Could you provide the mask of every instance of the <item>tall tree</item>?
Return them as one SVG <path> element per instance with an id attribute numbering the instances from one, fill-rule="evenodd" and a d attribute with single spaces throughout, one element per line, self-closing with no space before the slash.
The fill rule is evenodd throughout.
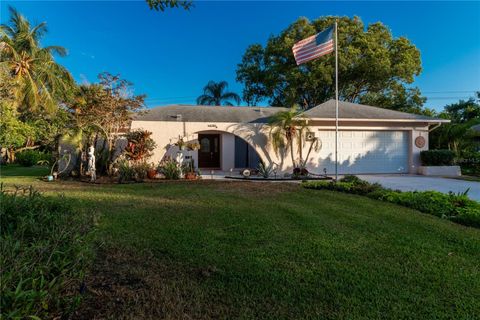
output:
<path id="1" fill-rule="evenodd" d="M 72 103 L 69 107 L 73 115 L 76 129 L 71 136 L 77 145 L 79 153 L 85 147 L 87 143 L 95 143 L 99 138 L 103 138 L 104 143 L 103 148 L 99 153 L 98 159 L 100 167 L 98 168 L 100 172 L 112 173 L 115 149 L 116 144 L 121 132 L 127 128 L 133 114 L 142 111 L 145 107 L 144 103 L 145 95 L 133 95 L 132 84 L 118 75 L 113 75 L 107 72 L 99 74 L 99 84 L 93 84 L 80 86 Z"/>
<path id="2" fill-rule="evenodd" d="M 14 102 L 19 111 L 28 112 L 42 110 L 55 111 L 58 107 L 60 101 L 64 100 L 74 83 L 70 73 L 62 66 L 55 62 L 54 55 L 65 56 L 67 51 L 62 47 L 58 46 L 40 47 L 40 41 L 47 31 L 45 21 L 33 27 L 28 20 L 15 9 L 10 7 L 10 23 L 0 25 L 0 64 L 8 69 L 15 83 L 14 96 Z"/>
<path id="3" fill-rule="evenodd" d="M 281 106 L 299 104 L 307 107 L 312 107 L 334 97 L 335 83 L 335 55 L 330 54 L 297 67 L 292 52 L 292 46 L 298 41 L 321 31 L 332 25 L 338 19 L 339 73 L 339 87 L 340 99 L 352 102 L 367 103 L 386 108 L 405 111 L 421 112 L 425 98 L 421 97 L 419 89 L 408 86 L 421 71 L 420 51 L 405 37 L 394 38 L 388 28 L 380 22 L 371 24 L 366 27 L 358 17 L 352 18 L 327 16 L 311 21 L 301 17 L 277 36 L 271 36 L 265 47 L 259 44 L 249 45 L 237 69 L 237 81 L 244 83 L 243 97 L 249 105 L 267 99 L 270 105 Z"/>
<path id="4" fill-rule="evenodd" d="M 197 98 L 197 105 L 214 105 L 218 106 L 223 105 L 230 106 L 234 105 L 229 101 L 233 100 L 238 105 L 241 100 L 238 94 L 228 91 L 228 83 L 225 81 L 215 82 L 210 80 L 203 90 L 205 92 Z"/>
<path id="5" fill-rule="evenodd" d="M 186 10 L 188 10 L 193 6 L 193 2 L 188 0 L 146 0 L 146 1 L 150 8 L 151 9 L 158 11 L 164 11 L 168 8 L 176 8 L 180 7 Z"/>
<path id="6" fill-rule="evenodd" d="M 451 104 L 445 106 L 443 111 L 438 115 L 439 117 L 451 120 L 451 123 L 445 124 L 435 130 L 430 134 L 431 146 L 432 148 L 443 149 L 449 149 L 455 151 L 459 157 L 463 153 L 474 152 L 478 152 L 479 143 L 478 132 L 473 131 L 472 127 L 480 123 L 480 92 L 476 92 L 476 96 L 466 100 L 460 100 L 459 102 Z"/>
<path id="7" fill-rule="evenodd" d="M 480 91 L 476 91 L 475 97 L 472 97 L 467 100 L 460 100 L 459 102 L 451 104 L 445 106 L 444 111 L 448 117 L 452 120 L 452 122 L 458 123 L 462 123 L 467 122 L 474 119 L 480 119 Z"/>

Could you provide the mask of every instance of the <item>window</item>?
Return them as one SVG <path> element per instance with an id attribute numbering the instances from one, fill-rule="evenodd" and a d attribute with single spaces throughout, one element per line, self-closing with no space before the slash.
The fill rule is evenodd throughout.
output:
<path id="1" fill-rule="evenodd" d="M 200 151 L 203 152 L 210 152 L 210 139 L 206 138 L 202 138 L 200 142 Z"/>

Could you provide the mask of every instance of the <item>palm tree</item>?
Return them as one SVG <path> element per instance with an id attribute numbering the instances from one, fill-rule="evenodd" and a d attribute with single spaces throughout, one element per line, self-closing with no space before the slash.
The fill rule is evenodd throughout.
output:
<path id="1" fill-rule="evenodd" d="M 42 109 L 53 112 L 58 106 L 59 98 L 64 97 L 73 84 L 72 76 L 65 68 L 54 61 L 54 55 L 65 56 L 66 52 L 65 48 L 57 46 L 40 47 L 40 40 L 47 31 L 45 22 L 32 27 L 27 19 L 14 9 L 10 7 L 10 25 L 0 24 L 0 64 L 8 69 L 15 84 L 15 104 L 22 111 L 35 111 Z"/>
<path id="2" fill-rule="evenodd" d="M 228 87 L 228 83 L 225 81 L 215 82 L 210 80 L 203 90 L 205 93 L 197 98 L 197 105 L 212 105 L 221 106 L 219 105 L 234 106 L 229 100 L 234 100 L 238 106 L 241 100 L 238 94 L 231 92 L 226 91 Z"/>
<path id="3" fill-rule="evenodd" d="M 294 168 L 301 168 L 305 167 L 307 161 L 311 151 L 318 148 L 318 140 L 314 139 L 310 140 L 311 143 L 305 160 L 303 157 L 303 150 L 302 150 L 306 140 L 306 134 L 310 132 L 308 125 L 308 118 L 303 115 L 301 109 L 297 106 L 293 106 L 290 110 L 278 112 L 270 117 L 268 124 L 270 128 L 270 138 L 274 149 L 277 155 L 282 150 L 289 151 Z M 297 162 L 295 158 L 295 153 L 298 154 L 299 161 Z M 295 150 L 295 144 L 296 146 L 296 153 Z"/>

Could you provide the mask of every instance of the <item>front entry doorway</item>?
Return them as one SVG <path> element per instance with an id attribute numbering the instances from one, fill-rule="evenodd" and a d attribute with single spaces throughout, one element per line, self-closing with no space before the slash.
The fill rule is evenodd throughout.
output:
<path id="1" fill-rule="evenodd" d="M 198 151 L 198 167 L 203 168 L 220 169 L 220 134 L 199 134 L 198 139 L 200 144 L 200 148 Z"/>

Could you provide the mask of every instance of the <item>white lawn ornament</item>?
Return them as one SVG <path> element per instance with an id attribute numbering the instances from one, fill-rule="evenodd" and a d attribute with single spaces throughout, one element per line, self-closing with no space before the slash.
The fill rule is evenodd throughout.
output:
<path id="1" fill-rule="evenodd" d="M 93 145 L 91 145 L 88 150 L 88 162 L 87 171 L 90 175 L 91 178 L 90 181 L 93 182 L 96 180 L 96 176 L 95 159 L 95 149 Z"/>
<path id="2" fill-rule="evenodd" d="M 183 164 L 185 160 L 186 156 L 185 155 L 186 151 L 182 150 L 179 150 L 176 154 L 176 161 L 180 169 L 184 168 L 183 167 Z M 182 169 L 181 175 L 183 178 L 184 173 Z"/>

